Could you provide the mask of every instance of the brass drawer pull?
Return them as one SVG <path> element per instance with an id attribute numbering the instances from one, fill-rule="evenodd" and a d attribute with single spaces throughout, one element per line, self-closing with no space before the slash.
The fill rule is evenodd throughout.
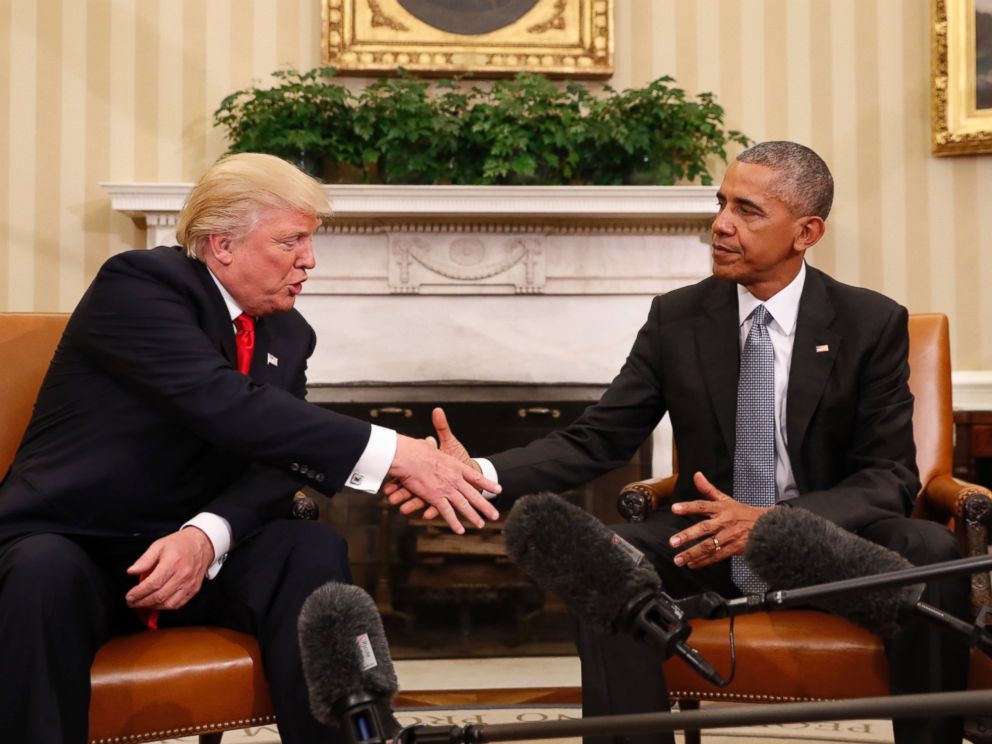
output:
<path id="1" fill-rule="evenodd" d="M 517 413 L 520 418 L 525 418 L 530 415 L 541 416 L 549 416 L 553 419 L 559 418 L 561 414 L 560 410 L 555 408 L 539 407 L 532 407 L 528 408 L 520 408 Z"/>
<path id="2" fill-rule="evenodd" d="M 411 418 L 413 414 L 412 409 L 407 408 L 393 407 L 388 406 L 386 407 L 376 408 L 370 409 L 370 416 L 373 418 L 378 418 L 381 416 L 390 416 L 401 415 L 405 418 Z"/>

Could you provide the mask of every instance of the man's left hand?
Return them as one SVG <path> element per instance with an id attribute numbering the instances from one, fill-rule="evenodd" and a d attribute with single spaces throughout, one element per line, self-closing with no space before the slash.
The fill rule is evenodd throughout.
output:
<path id="1" fill-rule="evenodd" d="M 672 512 L 679 515 L 702 515 L 706 518 L 671 537 L 670 544 L 674 547 L 695 544 L 675 556 L 674 561 L 676 565 L 695 569 L 707 566 L 744 552 L 750 532 L 758 518 L 769 509 L 749 506 L 735 500 L 715 487 L 700 471 L 694 474 L 694 484 L 703 499 L 672 504 Z"/>
<path id="2" fill-rule="evenodd" d="M 206 535 L 196 527 L 190 526 L 154 541 L 128 570 L 128 574 L 145 577 L 126 594 L 126 601 L 129 607 L 139 609 L 174 610 L 183 606 L 199 591 L 207 571 L 214 558 L 213 547 Z"/>

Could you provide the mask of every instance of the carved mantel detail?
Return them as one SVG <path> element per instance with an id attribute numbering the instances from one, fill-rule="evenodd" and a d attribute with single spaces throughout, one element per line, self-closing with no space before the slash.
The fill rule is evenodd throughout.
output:
<path id="1" fill-rule="evenodd" d="M 451 234 L 430 235 L 402 233 L 392 233 L 390 237 L 389 287 L 391 292 L 403 294 L 421 293 L 427 286 L 438 292 L 454 284 L 463 289 L 474 286 L 481 293 L 517 294 L 542 292 L 545 284 L 545 266 L 541 235 Z"/>

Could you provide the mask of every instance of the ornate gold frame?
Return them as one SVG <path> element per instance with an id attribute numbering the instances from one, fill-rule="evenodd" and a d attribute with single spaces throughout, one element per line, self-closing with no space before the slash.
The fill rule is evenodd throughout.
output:
<path id="1" fill-rule="evenodd" d="M 343 74 L 363 75 L 395 73 L 400 67 L 418 73 L 451 75 L 473 73 L 489 76 L 506 76 L 521 71 L 538 72 L 553 76 L 608 77 L 613 73 L 613 0 L 538 0 L 535 6 L 512 24 L 489 33 L 470 35 L 450 33 L 431 26 L 408 13 L 398 0 L 323 0 L 323 61 Z"/>
<path id="2" fill-rule="evenodd" d="M 931 0 L 932 31 L 931 36 L 931 83 L 932 151 L 934 155 L 951 155 L 992 153 L 992 109 L 977 109 L 975 103 L 975 0 Z"/>

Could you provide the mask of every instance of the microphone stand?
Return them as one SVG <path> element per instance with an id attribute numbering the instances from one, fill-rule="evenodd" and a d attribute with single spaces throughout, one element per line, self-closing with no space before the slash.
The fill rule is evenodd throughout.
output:
<path id="1" fill-rule="evenodd" d="M 888 588 L 922 583 L 929 579 L 965 573 L 969 574 L 992 568 L 992 554 L 960 559 L 792 589 L 770 591 L 765 594 L 753 594 L 727 600 L 714 592 L 707 592 L 677 601 L 688 618 L 714 619 L 807 605 L 835 595 L 880 588 Z M 980 613 L 976 624 L 968 623 L 918 600 L 911 608 L 930 622 L 960 637 L 972 647 L 976 647 L 992 658 L 992 635 L 984 626 L 988 607 Z"/>
<path id="2" fill-rule="evenodd" d="M 499 724 L 470 724 L 466 726 L 413 726 L 403 729 L 395 738 L 378 744 L 487 744 L 491 742 L 551 739 L 575 737 L 629 735 L 728 727 L 836 720 L 855 720 L 869 718 L 917 718 L 933 716 L 986 714 L 992 705 L 992 690 L 931 693 L 807 703 L 790 703 L 740 707 L 730 706 L 675 713 L 665 712 L 601 716 L 583 719 Z"/>

